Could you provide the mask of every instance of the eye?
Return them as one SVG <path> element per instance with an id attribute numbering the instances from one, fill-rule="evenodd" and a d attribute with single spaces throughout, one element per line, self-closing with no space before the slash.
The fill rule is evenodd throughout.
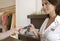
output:
<path id="1" fill-rule="evenodd" d="M 48 5 L 48 3 L 45 3 L 45 5 Z"/>
<path id="2" fill-rule="evenodd" d="M 48 5 L 48 3 L 43 3 L 45 4 L 41 4 L 43 5 L 41 6 Z"/>

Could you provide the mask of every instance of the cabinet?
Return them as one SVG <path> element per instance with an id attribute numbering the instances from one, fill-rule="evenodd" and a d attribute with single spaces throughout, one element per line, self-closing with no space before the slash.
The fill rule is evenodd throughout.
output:
<path id="1" fill-rule="evenodd" d="M 46 14 L 42 14 L 40 15 L 30 15 L 26 16 L 31 20 L 31 22 L 38 30 L 40 28 L 46 17 L 47 19 L 48 15 Z"/>
<path id="2" fill-rule="evenodd" d="M 13 27 L 15 28 L 16 27 L 16 12 L 15 11 L 16 8 L 15 8 L 15 5 L 12 6 L 6 7 L 5 8 L 0 8 L 0 12 L 3 12 L 3 15 L 2 16 L 6 17 L 6 18 L 8 21 L 6 21 L 6 23 L 8 26 L 6 26 L 6 28 L 2 28 L 6 30 L 8 26 L 10 27 L 9 29 L 11 29 Z M 5 18 L 3 19 L 3 21 L 5 21 Z M 2 29 L 0 29 L 0 32 L 2 31 Z M 10 26 L 8 24 L 10 24 Z M 11 22 L 10 21 L 11 20 Z M 2 19 L 1 19 L 2 20 Z M 9 20 L 8 19 L 9 19 Z"/>
<path id="3" fill-rule="evenodd" d="M 0 29 L 0 33 L 2 33 L 2 32 L 10 31 L 12 28 L 16 28 L 16 12 L 15 9 L 16 9 L 15 5 L 12 6 L 6 7 L 5 8 L 0 8 L 0 12 L 3 12 L 3 15 L 2 16 L 5 16 L 6 18 L 3 19 L 3 22 L 5 22 L 3 23 L 4 24 L 3 26 L 2 29 Z M 13 35 L 10 36 L 16 38 L 16 33 L 13 33 Z M 10 33 L 10 32 L 8 32 L 6 35 L 10 35 L 9 33 Z M 11 32 L 13 32 L 12 30 Z M 6 21 L 7 20 L 7 21 Z M 5 24 L 4 23 L 5 23 Z"/>

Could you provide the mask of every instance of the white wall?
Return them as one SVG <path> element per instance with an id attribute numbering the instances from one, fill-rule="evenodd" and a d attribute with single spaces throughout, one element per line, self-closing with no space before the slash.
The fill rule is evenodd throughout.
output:
<path id="1" fill-rule="evenodd" d="M 36 0 L 16 0 L 16 26 L 25 26 L 29 24 L 30 22 L 30 21 L 27 17 L 27 15 L 29 15 L 35 12 L 36 12 Z M 39 8 L 38 6 L 39 9 L 38 10 L 39 12 L 41 8 L 41 1 L 42 0 L 38 0 L 40 1 L 38 5 L 39 6 L 40 6 Z"/>

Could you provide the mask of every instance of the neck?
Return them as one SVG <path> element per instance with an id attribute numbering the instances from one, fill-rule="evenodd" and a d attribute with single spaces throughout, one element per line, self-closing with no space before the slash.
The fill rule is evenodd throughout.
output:
<path id="1" fill-rule="evenodd" d="M 53 13 L 50 13 L 49 17 L 50 15 L 50 18 L 55 18 L 56 17 L 56 13 L 55 12 L 51 12 Z"/>

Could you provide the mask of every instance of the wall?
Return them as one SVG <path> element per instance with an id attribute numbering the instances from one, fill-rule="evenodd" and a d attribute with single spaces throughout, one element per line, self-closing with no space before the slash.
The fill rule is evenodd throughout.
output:
<path id="1" fill-rule="evenodd" d="M 16 26 L 18 27 L 18 26 L 26 26 L 26 25 L 30 24 L 30 19 L 27 18 L 27 15 L 33 14 L 31 14 L 36 12 L 36 10 L 38 10 L 37 12 L 40 11 L 41 8 L 41 0 L 38 0 L 39 3 L 36 4 L 36 0 L 16 0 Z M 38 9 L 36 9 L 36 6 L 39 6 Z M 37 5 L 37 4 L 39 4 Z M 39 2 L 40 1 L 40 2 Z"/>

